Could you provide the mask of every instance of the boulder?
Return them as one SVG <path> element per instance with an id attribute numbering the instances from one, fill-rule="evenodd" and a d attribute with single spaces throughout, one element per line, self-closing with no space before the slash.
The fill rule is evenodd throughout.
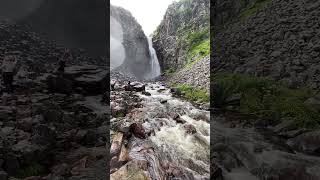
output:
<path id="1" fill-rule="evenodd" d="M 46 81 L 48 88 L 49 91 L 54 92 L 69 94 L 71 94 L 73 91 L 72 85 L 73 87 L 72 81 L 63 77 L 64 76 L 51 75 L 47 77 Z"/>
<path id="2" fill-rule="evenodd" d="M 130 132 L 132 132 L 132 134 L 136 137 L 143 139 L 147 138 L 146 137 L 145 129 L 144 128 L 142 124 L 140 123 L 134 123 L 130 125 Z"/>
<path id="3" fill-rule="evenodd" d="M 313 132 L 308 132 L 300 135 L 287 141 L 287 144 L 293 148 L 299 151 L 301 151 L 308 154 L 320 156 L 320 131 L 311 131 Z"/>
<path id="4" fill-rule="evenodd" d="M 87 65 L 88 66 L 73 66 L 66 68 L 66 73 L 65 71 L 66 76 L 71 77 L 72 77 L 73 83 L 75 87 L 79 87 L 83 89 L 85 93 L 85 94 L 90 95 L 101 94 L 107 90 L 108 90 L 108 86 L 107 85 L 109 81 L 108 80 L 108 75 L 109 77 L 108 71 L 106 67 L 102 67 L 90 65 L 91 66 Z"/>
<path id="5" fill-rule="evenodd" d="M 187 134 L 193 134 L 197 133 L 197 131 L 195 127 L 191 124 L 186 124 L 183 126 L 186 131 Z"/>

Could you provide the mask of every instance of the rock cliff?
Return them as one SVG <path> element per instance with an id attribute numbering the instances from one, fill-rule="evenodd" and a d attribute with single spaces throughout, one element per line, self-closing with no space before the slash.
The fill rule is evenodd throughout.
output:
<path id="1" fill-rule="evenodd" d="M 158 27 L 154 34 L 153 39 L 153 45 L 157 53 L 159 61 L 162 71 L 165 71 L 171 68 L 175 70 L 183 68 L 187 64 L 194 60 L 195 52 L 191 51 L 204 42 L 209 39 L 209 10 L 210 12 L 209 0 L 183 0 L 178 2 L 175 2 L 169 6 L 163 19 L 161 23 Z"/>
<path id="2" fill-rule="evenodd" d="M 186 84 L 209 90 L 209 85 L 210 67 L 209 69 L 210 60 L 209 56 L 210 52 L 210 36 L 209 32 L 210 14 L 210 4 L 209 0 L 181 0 L 183 1 L 175 2 L 169 6 L 163 20 L 154 33 L 153 40 L 153 45 L 157 53 L 162 72 L 167 75 L 170 74 L 168 81 L 171 84 Z"/>
<path id="3" fill-rule="evenodd" d="M 223 71 L 249 74 L 259 76 L 269 77 L 280 81 L 293 87 L 306 86 L 316 89 L 320 87 L 320 70 L 319 61 L 320 47 L 319 49 L 320 36 L 319 32 L 320 26 L 319 20 L 320 8 L 320 1 L 297 1 L 291 0 L 287 1 L 275 0 L 261 0 L 252 3 L 245 8 L 236 15 L 234 15 L 233 22 L 223 22 L 218 18 L 217 23 L 223 23 L 215 27 L 215 38 L 217 50 L 217 57 L 213 62 L 214 72 L 219 72 Z M 215 15 L 224 11 L 216 10 Z M 233 1 L 235 5 L 239 1 Z M 214 16 L 219 17 L 219 15 Z"/>
<path id="4" fill-rule="evenodd" d="M 118 69 L 123 72 L 130 74 L 140 79 L 145 79 L 147 75 L 151 68 L 151 58 L 149 52 L 148 40 L 143 31 L 141 26 L 131 14 L 130 12 L 120 7 L 111 6 L 110 16 L 116 20 L 120 25 L 121 27 L 117 29 L 112 29 L 115 27 L 111 27 L 111 36 L 120 36 L 117 34 L 121 34 L 119 39 L 120 39 L 124 49 L 124 61 L 122 65 Z M 111 44 L 111 49 L 113 48 L 114 44 Z M 118 51 L 114 53 L 122 53 Z M 113 56 L 112 53 L 111 51 L 111 56 Z"/>

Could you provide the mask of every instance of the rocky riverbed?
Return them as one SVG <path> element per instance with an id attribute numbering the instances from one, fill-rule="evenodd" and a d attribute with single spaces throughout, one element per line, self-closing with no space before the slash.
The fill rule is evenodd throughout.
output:
<path id="1" fill-rule="evenodd" d="M 319 147 L 319 131 L 304 131 L 301 129 L 296 129 L 291 122 L 284 122 L 274 126 L 269 126 L 263 125 L 262 121 L 254 127 L 249 125 L 245 125 L 238 121 L 238 117 L 229 112 L 227 113 L 213 113 L 212 117 L 211 132 L 211 159 L 212 165 L 211 174 L 214 179 L 247 180 L 270 179 L 295 179 L 300 180 L 319 179 L 320 161 L 319 155 L 317 150 Z M 233 122 L 229 119 L 233 119 Z"/>
<path id="2" fill-rule="evenodd" d="M 130 85 L 121 81 L 114 80 L 111 85 L 113 89 L 111 92 L 111 136 L 112 141 L 110 151 L 112 156 L 110 173 L 113 180 L 122 179 L 186 179 L 209 179 L 210 169 L 209 155 L 210 136 L 209 111 L 196 108 L 188 102 L 186 102 L 174 96 L 169 89 L 159 82 L 151 83 L 145 83 L 131 82 Z"/>

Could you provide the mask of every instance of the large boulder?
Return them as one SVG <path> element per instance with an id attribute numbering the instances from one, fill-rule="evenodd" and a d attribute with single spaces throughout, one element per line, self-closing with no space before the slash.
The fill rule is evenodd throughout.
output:
<path id="1" fill-rule="evenodd" d="M 47 79 L 47 84 L 50 91 L 64 93 L 68 94 L 75 91 L 81 91 L 81 93 L 88 95 L 92 95 L 101 94 L 107 90 L 108 84 L 108 77 L 109 73 L 106 67 L 95 66 L 91 65 L 83 66 L 78 66 L 74 65 L 76 66 L 71 66 L 66 68 L 64 74 L 56 75 L 50 75 Z"/>
<path id="2" fill-rule="evenodd" d="M 320 155 L 320 131 L 312 131 L 314 132 L 310 132 L 302 134 L 294 138 L 288 140 L 288 145 L 299 151 L 301 151 L 308 154 L 319 155 Z"/>

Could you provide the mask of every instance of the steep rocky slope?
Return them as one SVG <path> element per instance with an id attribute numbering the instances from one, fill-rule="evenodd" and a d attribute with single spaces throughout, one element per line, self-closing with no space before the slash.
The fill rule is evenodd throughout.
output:
<path id="1" fill-rule="evenodd" d="M 120 7 L 111 6 L 111 12 L 110 16 L 116 20 L 121 26 L 119 29 L 111 30 L 111 36 L 121 34 L 121 36 L 119 39 L 124 49 L 124 61 L 122 65 L 118 69 L 123 72 L 130 74 L 140 79 L 144 79 L 151 69 L 151 58 L 149 52 L 148 40 L 143 31 L 141 26 L 131 14 L 130 12 Z M 114 53 L 122 53 L 118 51 Z M 113 44 L 110 45 L 113 46 Z"/>
<path id="2" fill-rule="evenodd" d="M 109 118 L 109 101 L 100 102 L 105 99 L 102 95 L 108 87 L 108 69 L 105 59 L 92 57 L 82 49 L 72 49 L 73 60 L 67 62 L 67 68 L 63 75 L 55 73 L 58 60 L 63 54 L 65 47 L 59 46 L 52 42 L 44 39 L 24 26 L 6 21 L 0 21 L 0 63 L 4 56 L 10 54 L 16 56 L 18 61 L 17 73 L 14 77 L 14 93 L 8 94 L 2 92 L 3 88 L 1 85 L 0 114 L 0 162 L 0 179 L 6 180 L 15 177 L 21 179 L 29 178 L 34 179 L 106 179 L 108 174 L 106 170 L 108 151 L 104 145 L 108 142 L 107 138 Z"/>
<path id="3" fill-rule="evenodd" d="M 319 1 L 298 1 L 265 0 L 257 2 L 250 6 L 239 14 L 235 23 L 224 24 L 224 29 L 220 26 L 215 27 L 215 37 L 217 49 L 217 59 L 213 62 L 214 72 L 219 72 L 223 71 L 250 74 L 259 76 L 270 77 L 274 79 L 290 85 L 292 87 L 297 87 L 307 85 L 312 88 L 316 89 L 320 87 L 319 55 L 320 51 L 319 47 L 320 37 L 319 31 L 320 27 L 319 21 L 320 5 Z M 216 11 L 216 15 L 221 11 Z"/>
<path id="4" fill-rule="evenodd" d="M 95 56 L 107 56 L 108 49 L 107 44 L 108 31 L 106 28 L 106 19 L 107 15 L 106 10 L 106 3 L 102 0 L 67 0 L 69 1 L 61 0 L 32 0 L 27 2 L 20 0 L 4 0 L 0 2 L 1 10 L 0 17 L 6 18 L 23 23 L 29 24 L 32 29 L 38 33 L 40 33 L 61 44 L 73 48 L 81 48 L 86 49 L 87 52 Z"/>
<path id="5" fill-rule="evenodd" d="M 163 20 L 154 33 L 153 38 L 153 45 L 157 53 L 162 72 L 166 74 L 173 74 L 171 78 L 169 78 L 169 82 L 173 84 L 187 84 L 200 87 L 205 89 L 209 89 L 209 83 L 204 82 L 209 82 L 210 69 L 206 67 L 209 63 L 210 41 L 209 36 L 209 15 L 210 4 L 209 0 L 182 0 L 178 2 L 175 2 L 169 6 Z M 198 83 L 201 78 L 204 83 Z M 189 79 L 188 82 L 184 80 Z"/>

